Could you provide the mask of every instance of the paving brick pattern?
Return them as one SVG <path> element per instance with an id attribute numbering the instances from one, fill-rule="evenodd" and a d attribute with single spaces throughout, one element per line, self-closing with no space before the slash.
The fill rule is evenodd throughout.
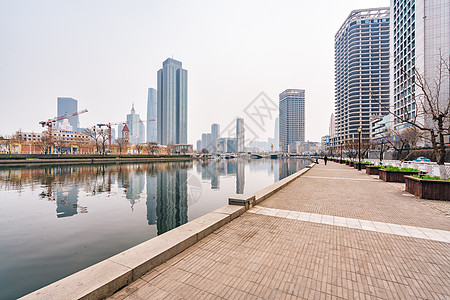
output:
<path id="1" fill-rule="evenodd" d="M 399 235 L 403 236 L 419 238 L 450 243 L 450 231 L 439 230 L 430 228 L 417 227 L 413 226 L 386 223 L 373 221 L 348 218 L 326 215 L 320 215 L 318 214 L 268 208 L 260 206 L 255 206 L 247 212 L 252 213 L 265 215 L 310 222 L 358 229 Z"/>
<path id="2" fill-rule="evenodd" d="M 283 212 L 274 216 L 248 212 L 233 221 L 113 295 L 110 299 L 355 299 L 450 299 L 450 243 L 320 223 L 293 218 L 294 212 Z M 376 194 L 359 200 L 350 195 L 349 180 L 300 178 L 264 202 L 264 206 L 300 212 L 309 207 L 310 212 L 332 215 L 369 220 L 376 220 L 398 224 L 407 224 L 445 230 L 450 229 L 450 221 L 444 214 L 430 208 L 414 198 L 402 196 L 401 191 L 386 183 L 378 182 L 370 177 L 335 164 L 331 165 L 328 172 L 320 165 L 312 169 L 307 175 L 325 177 L 334 176 L 344 178 L 351 176 L 362 179 L 372 179 L 357 181 L 358 189 L 376 188 L 380 190 L 369 193 L 358 191 L 358 195 Z M 322 191 L 326 188 L 338 187 L 332 194 L 339 200 L 327 198 Z M 415 212 L 420 221 L 415 223 L 413 218 Z M 432 219 L 427 221 L 419 212 Z M 304 188 L 304 184 L 316 186 Z M 414 207 L 408 211 L 408 203 Z M 340 183 L 348 188 L 339 188 Z"/>
<path id="3" fill-rule="evenodd" d="M 431 228 L 446 230 L 450 230 L 450 218 L 443 213 L 439 213 L 428 205 L 424 205 L 423 200 L 414 197 L 404 191 L 404 184 L 388 183 L 379 180 L 377 176 L 370 176 L 363 172 L 347 166 L 329 162 L 326 166 L 321 163 L 307 173 L 265 201 L 260 205 L 268 207 L 312 213 L 383 222 L 397 224 Z M 448 202 L 441 205 L 448 207 Z"/>

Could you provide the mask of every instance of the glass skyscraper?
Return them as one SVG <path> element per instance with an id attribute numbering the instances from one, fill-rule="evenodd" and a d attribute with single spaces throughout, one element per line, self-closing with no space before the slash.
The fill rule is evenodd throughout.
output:
<path id="1" fill-rule="evenodd" d="M 236 118 L 236 132 L 237 148 L 237 152 L 244 152 L 245 150 L 245 136 L 244 119 L 242 118 Z"/>
<path id="2" fill-rule="evenodd" d="M 182 62 L 169 58 L 163 62 L 163 68 L 158 71 L 157 76 L 157 135 L 158 143 L 163 145 L 172 144 L 187 144 L 187 70 L 182 69 Z"/>
<path id="3" fill-rule="evenodd" d="M 146 142 L 157 142 L 157 121 L 156 123 L 157 117 L 157 92 L 154 88 L 149 88 L 148 91 L 147 113 L 147 137 Z M 151 121 L 151 120 L 155 120 L 156 121 Z"/>
<path id="4" fill-rule="evenodd" d="M 288 152 L 288 145 L 297 141 L 304 142 L 305 140 L 305 90 L 299 89 L 287 89 L 279 95 L 279 125 L 281 149 L 282 152 Z"/>
<path id="5" fill-rule="evenodd" d="M 68 115 L 75 113 L 78 111 L 78 103 L 75 99 L 67 97 L 58 97 L 57 100 L 57 117 L 62 116 L 67 114 Z M 78 116 L 73 116 L 69 118 L 68 119 L 69 123 L 72 128 L 73 131 L 77 131 L 80 126 L 79 125 L 79 116 L 77 115 Z"/>
<path id="6" fill-rule="evenodd" d="M 369 139 L 370 133 L 370 117 L 388 114 L 389 99 L 389 7 L 385 8 L 364 9 L 352 11 L 335 36 L 335 138 L 334 142 L 338 144 L 358 137 L 358 128 L 362 129 L 362 139 Z"/>
<path id="7" fill-rule="evenodd" d="M 211 125 L 211 138 L 212 146 L 211 148 L 213 153 L 216 153 L 218 150 L 217 146 L 218 138 L 220 138 L 220 125 L 215 123 Z"/>

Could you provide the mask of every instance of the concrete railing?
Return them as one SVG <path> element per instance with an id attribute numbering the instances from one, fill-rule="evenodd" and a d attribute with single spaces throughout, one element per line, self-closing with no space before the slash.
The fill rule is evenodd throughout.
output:
<path id="1" fill-rule="evenodd" d="M 383 165 L 390 165 L 401 168 L 412 168 L 417 169 L 426 173 L 431 176 L 441 176 L 441 167 L 435 162 L 416 162 L 410 161 L 388 160 L 383 160 Z M 444 167 L 446 172 L 447 176 L 450 175 L 450 163 L 445 163 Z M 370 162 L 379 165 L 380 161 L 376 159 L 364 159 L 364 161 Z"/>

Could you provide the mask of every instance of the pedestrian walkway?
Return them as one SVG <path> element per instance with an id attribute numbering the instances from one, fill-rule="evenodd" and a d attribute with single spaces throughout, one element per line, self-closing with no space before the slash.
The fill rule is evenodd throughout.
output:
<path id="1" fill-rule="evenodd" d="M 154 269 L 114 295 L 109 299 L 346 299 L 450 299 L 450 245 L 448 233 L 450 229 L 450 218 L 397 188 L 349 167 L 330 162 L 326 166 L 320 164 L 257 206 L 160 266 Z"/>

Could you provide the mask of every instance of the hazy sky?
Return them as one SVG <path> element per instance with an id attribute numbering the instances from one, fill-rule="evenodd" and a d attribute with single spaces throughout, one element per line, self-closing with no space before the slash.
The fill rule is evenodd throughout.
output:
<path id="1" fill-rule="evenodd" d="M 86 127 L 102 122 L 125 121 L 133 102 L 142 119 L 146 119 L 147 88 L 156 86 L 156 73 L 166 58 L 172 57 L 183 62 L 183 67 L 188 70 L 188 143 L 195 143 L 214 121 L 224 127 L 237 116 L 245 117 L 244 110 L 262 91 L 277 104 L 279 93 L 288 88 L 306 89 L 306 139 L 320 142 L 320 137 L 328 133 L 330 115 L 334 109 L 334 36 L 352 9 L 389 6 L 389 0 L 263 1 L 87 1 L 43 1 L 0 0 L 0 135 L 11 134 L 20 129 L 27 131 L 43 131 L 38 122 L 56 116 L 56 99 L 59 95 L 78 99 L 79 110 L 86 108 L 90 111 L 80 116 L 81 126 Z M 273 123 L 268 123 L 266 133 L 261 140 L 273 135 Z"/>

